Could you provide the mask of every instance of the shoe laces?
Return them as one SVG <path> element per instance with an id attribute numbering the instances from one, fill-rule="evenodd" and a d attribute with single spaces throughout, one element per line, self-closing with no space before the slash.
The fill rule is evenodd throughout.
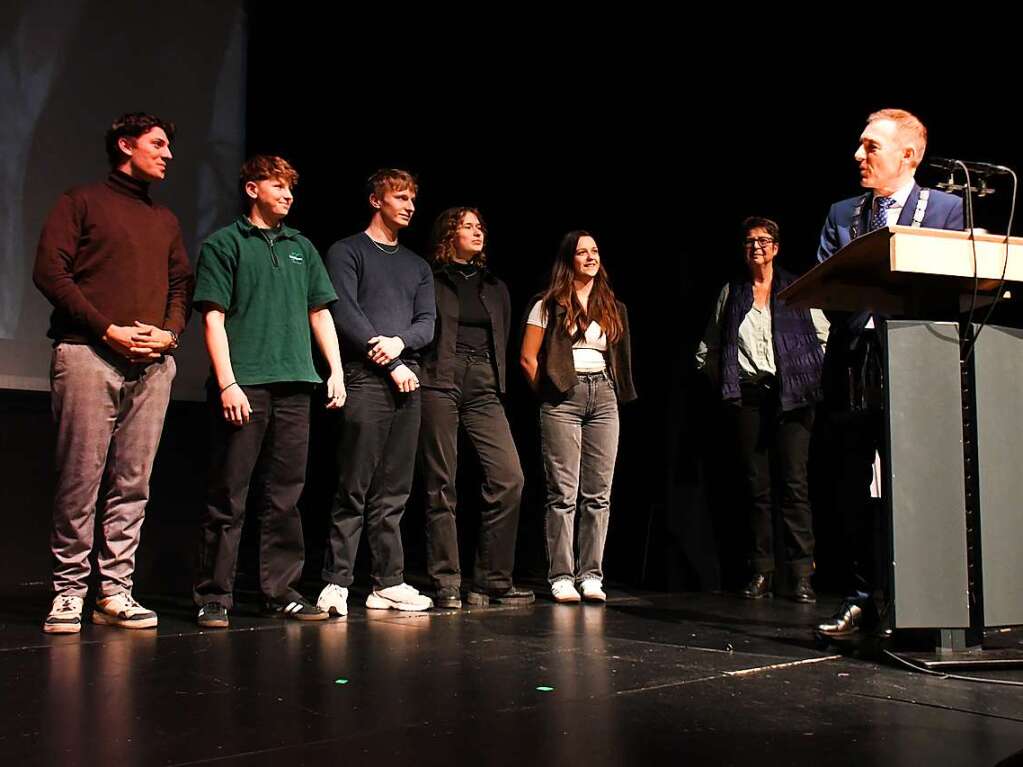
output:
<path id="1" fill-rule="evenodd" d="M 76 597 L 70 595 L 61 597 L 58 607 L 58 611 L 65 612 L 73 611 L 77 609 Z"/>

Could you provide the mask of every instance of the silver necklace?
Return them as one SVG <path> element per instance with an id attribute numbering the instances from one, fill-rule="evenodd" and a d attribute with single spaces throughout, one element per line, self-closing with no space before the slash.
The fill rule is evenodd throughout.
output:
<path id="1" fill-rule="evenodd" d="M 379 250 L 384 253 L 388 255 L 393 255 L 397 253 L 401 245 L 396 243 L 393 247 L 393 250 L 389 250 L 379 243 L 372 238 L 367 235 L 373 245 Z"/>
<path id="2" fill-rule="evenodd" d="M 464 271 L 460 269 L 456 266 L 450 270 L 450 271 L 467 281 L 476 275 L 479 271 L 478 267 L 473 269 L 470 271 Z"/>

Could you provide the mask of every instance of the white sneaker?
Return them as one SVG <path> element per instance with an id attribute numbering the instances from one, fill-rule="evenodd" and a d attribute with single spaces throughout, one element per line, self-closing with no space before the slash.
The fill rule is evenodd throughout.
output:
<path id="1" fill-rule="evenodd" d="M 118 626 L 123 628 L 136 629 L 152 628 L 157 626 L 158 622 L 157 614 L 145 608 L 135 601 L 131 594 L 126 592 L 122 592 L 114 595 L 97 599 L 96 606 L 92 614 L 92 621 L 97 624 Z"/>
<path id="2" fill-rule="evenodd" d="M 317 607 L 330 615 L 341 617 L 345 617 L 348 613 L 348 607 L 347 603 L 349 590 L 345 587 L 340 586 L 336 584 L 327 584 L 321 591 L 317 600 Z"/>
<path id="3" fill-rule="evenodd" d="M 571 581 L 566 579 L 561 579 L 556 581 L 552 584 L 551 591 L 554 600 L 559 603 L 577 603 L 581 601 L 580 595 Z"/>
<path id="4" fill-rule="evenodd" d="M 606 602 L 607 597 L 602 587 L 601 581 L 595 578 L 591 578 L 582 581 L 581 586 L 582 598 L 587 601 L 596 602 Z"/>
<path id="5" fill-rule="evenodd" d="M 374 589 L 365 602 L 368 609 L 395 609 L 403 611 L 421 611 L 426 610 L 433 606 L 433 600 L 422 594 L 406 583 L 396 585 L 382 589 Z"/>
<path id="6" fill-rule="evenodd" d="M 83 608 L 83 598 L 75 596 L 59 594 L 54 599 L 49 613 L 44 622 L 43 629 L 45 633 L 77 633 L 81 631 L 81 619 Z"/>

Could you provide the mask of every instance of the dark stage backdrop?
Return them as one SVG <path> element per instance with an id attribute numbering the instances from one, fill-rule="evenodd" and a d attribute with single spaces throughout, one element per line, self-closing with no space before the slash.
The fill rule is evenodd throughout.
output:
<path id="1" fill-rule="evenodd" d="M 424 254 L 431 222 L 444 207 L 468 204 L 480 207 L 490 228 L 488 251 L 495 270 L 508 282 L 517 315 L 545 281 L 561 234 L 572 228 L 592 230 L 618 294 L 630 308 L 639 402 L 625 408 L 607 557 L 609 580 L 658 588 L 720 588 L 742 578 L 743 519 L 713 394 L 693 369 L 692 354 L 720 285 L 739 264 L 739 222 L 751 213 L 774 217 L 782 227 L 781 261 L 796 272 L 812 265 L 821 224 L 831 202 L 858 192 L 853 153 L 866 114 L 883 106 L 902 106 L 918 113 L 931 129 L 930 153 L 1020 166 L 1023 159 L 998 92 L 1013 70 L 997 67 L 983 94 L 974 89 L 976 78 L 949 65 L 940 92 L 916 89 L 916 79 L 883 78 L 868 95 L 863 73 L 821 50 L 790 64 L 775 55 L 779 43 L 764 30 L 762 45 L 737 44 L 727 29 L 690 48 L 667 19 L 619 19 L 615 26 L 538 24 L 529 19 L 505 20 L 499 33 L 469 19 L 438 34 L 425 28 L 392 33 L 393 17 L 363 18 L 353 11 L 253 3 L 247 5 L 246 151 L 285 155 L 302 174 L 290 220 L 324 252 L 335 240 L 364 228 L 368 214 L 362 182 L 376 167 L 395 166 L 411 169 L 421 181 L 416 218 L 403 240 Z M 202 407 L 179 403 L 172 409 L 154 480 L 154 498 L 140 557 L 144 587 L 162 589 L 176 567 L 181 588 L 187 589 L 204 464 Z M 507 407 L 528 478 L 519 543 L 520 572 L 543 576 L 543 494 L 535 406 L 519 377 L 513 375 Z M 41 552 L 9 578 L 45 575 L 45 483 L 28 484 L 22 476 L 47 463 L 44 402 L 30 418 L 21 399 L 17 416 L 3 415 L 6 423 L 37 424 L 32 452 L 5 445 L 13 486 L 23 488 L 17 504 L 41 520 L 10 549 L 15 561 L 26 562 L 25 547 Z M 308 546 L 306 575 L 316 580 L 333 477 L 330 419 L 316 419 L 307 491 L 302 503 Z M 825 581 L 840 552 L 830 516 L 830 433 L 823 423 L 814 438 L 812 474 L 821 573 Z M 478 468 L 467 459 L 460 482 L 468 558 L 477 504 Z M 413 499 L 403 527 L 411 572 L 422 568 L 422 504 Z M 1002 191 L 978 206 L 978 223 L 1002 232 L 1008 196 Z M 228 221 L 234 210 L 201 208 L 190 199 L 196 238 Z M 211 96 L 192 79 L 168 84 L 164 97 L 181 104 Z M 205 21 L 221 4 L 186 6 L 194 33 L 230 35 Z M 183 124 L 180 153 L 166 190 L 186 179 L 184 137 L 199 135 Z M 255 571 L 254 550 L 242 558 L 242 570 Z M 185 53 L 162 52 L 163 67 Z M 105 104 L 124 100 L 115 84 Z M 1015 311 L 1007 306 L 1000 319 L 1011 322 Z M 933 184 L 937 177 L 922 171 L 920 181 Z"/>
<path id="2" fill-rule="evenodd" d="M 367 214 L 362 180 L 378 166 L 409 167 L 421 179 L 417 216 L 404 239 L 423 254 L 432 220 L 445 207 L 468 204 L 480 207 L 490 227 L 488 249 L 494 268 L 509 284 L 518 313 L 546 278 L 561 233 L 577 227 L 594 231 L 618 294 L 630 306 L 639 401 L 625 410 L 607 555 L 609 578 L 655 586 L 717 588 L 741 581 L 745 526 L 728 444 L 721 439 L 715 395 L 693 368 L 692 355 L 719 287 L 740 263 L 738 224 L 749 214 L 768 215 L 783 227 L 782 262 L 797 273 L 813 265 L 819 232 L 831 202 L 858 193 L 858 174 L 852 156 L 867 114 L 892 104 L 916 111 L 931 129 L 930 153 L 1019 165 L 1023 158 L 998 96 L 999 81 L 967 103 L 952 96 L 972 79 L 952 66 L 940 92 L 913 90 L 894 80 L 873 92 L 847 86 L 859 76 L 847 65 L 841 74 L 819 58 L 786 64 L 766 30 L 770 58 L 715 34 L 715 55 L 688 54 L 673 29 L 632 18 L 612 32 L 583 23 L 569 31 L 522 21 L 483 43 L 470 24 L 412 46 L 383 45 L 373 22 L 355 23 L 320 14 L 252 14 L 248 149 L 289 156 L 302 174 L 291 219 L 324 251 L 337 239 L 364 227 Z M 542 574 L 542 482 L 534 405 L 520 380 L 515 380 L 507 403 L 528 478 L 518 561 Z M 827 423 L 820 424 L 813 448 L 813 491 L 819 524 L 822 583 L 840 552 L 830 514 L 832 447 Z M 978 224 L 1003 232 L 1009 194 L 1005 188 L 977 205 Z M 258 54 L 281 39 L 304 40 L 283 68 L 275 57 Z M 404 527 L 414 552 L 422 526 L 414 504 Z M 284 93 L 288 104 L 301 105 L 302 119 L 274 120 Z M 474 519 L 474 493 L 462 496 L 465 521 Z M 941 177 L 921 170 L 921 183 L 936 183 Z"/>

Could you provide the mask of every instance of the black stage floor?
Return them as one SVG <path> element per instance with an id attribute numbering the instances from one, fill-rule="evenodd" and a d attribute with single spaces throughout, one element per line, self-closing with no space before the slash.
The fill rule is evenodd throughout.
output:
<path id="1" fill-rule="evenodd" d="M 39 631 L 47 595 L 38 589 L 6 597 L 0 618 L 0 670 L 3 716 L 0 726 L 0 762 L 4 765 L 304 765 L 308 764 L 535 765 L 994 765 L 1023 749 L 1023 688 L 928 677 L 816 647 L 807 627 L 834 604 L 803 607 L 781 600 L 751 603 L 727 595 L 638 593 L 612 590 L 608 606 L 559 606 L 542 599 L 530 608 L 494 608 L 409 614 L 367 612 L 356 595 L 349 618 L 316 624 L 281 622 L 236 610 L 230 631 L 198 631 L 188 602 L 149 597 L 143 603 L 160 611 L 159 630 L 131 632 L 88 624 L 79 636 L 49 637 Z M 1023 682 L 1023 672 L 1002 671 L 995 676 Z"/>

